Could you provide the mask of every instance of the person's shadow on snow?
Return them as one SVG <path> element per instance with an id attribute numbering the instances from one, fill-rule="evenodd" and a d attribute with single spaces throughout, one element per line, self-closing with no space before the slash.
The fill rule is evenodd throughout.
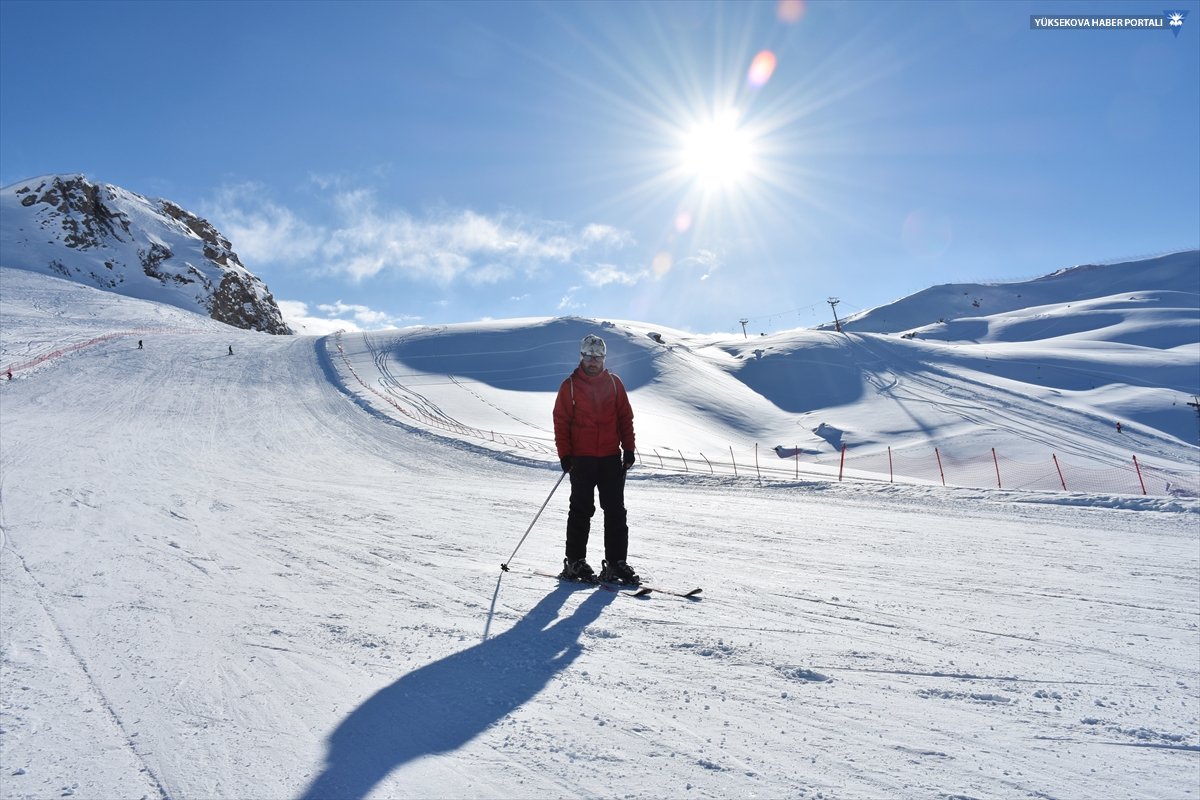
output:
<path id="1" fill-rule="evenodd" d="M 569 616 L 556 621 L 558 611 L 576 587 L 563 586 L 548 595 L 511 629 L 470 648 L 413 671 L 375 694 L 350 713 L 329 738 L 325 767 L 304 792 L 300 800 L 356 800 L 364 797 L 394 769 L 422 756 L 447 752 L 459 748 L 533 697 L 582 653 L 579 637 L 586 626 L 594 621 L 617 594 L 596 590 Z"/>

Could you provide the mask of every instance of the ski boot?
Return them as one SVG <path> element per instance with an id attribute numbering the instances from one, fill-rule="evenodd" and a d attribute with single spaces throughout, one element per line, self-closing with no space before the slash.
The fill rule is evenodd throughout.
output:
<path id="1" fill-rule="evenodd" d="M 615 561 L 611 566 L 607 561 L 602 561 L 602 570 L 598 580 L 605 582 L 634 586 L 640 585 L 640 578 L 625 560 Z"/>
<path id="2" fill-rule="evenodd" d="M 562 580 L 587 583 L 596 583 L 597 579 L 594 571 L 588 564 L 585 559 L 579 559 L 572 561 L 564 558 L 564 568 L 558 577 Z"/>

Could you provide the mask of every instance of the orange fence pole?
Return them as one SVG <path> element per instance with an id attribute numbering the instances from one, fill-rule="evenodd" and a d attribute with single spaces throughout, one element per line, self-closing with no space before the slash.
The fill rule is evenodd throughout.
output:
<path id="1" fill-rule="evenodd" d="M 1133 462 L 1138 475 L 1142 490 L 1144 496 L 1147 493 L 1144 481 L 1136 455 L 1133 455 Z"/>

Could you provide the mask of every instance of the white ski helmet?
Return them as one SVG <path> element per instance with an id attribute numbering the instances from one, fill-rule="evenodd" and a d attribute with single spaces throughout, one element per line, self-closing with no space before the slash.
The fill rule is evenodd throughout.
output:
<path id="1" fill-rule="evenodd" d="M 590 356 L 604 358 L 606 354 L 606 346 L 604 340 L 600 337 L 594 334 L 589 334 L 582 339 L 580 350 L 582 356 Z"/>

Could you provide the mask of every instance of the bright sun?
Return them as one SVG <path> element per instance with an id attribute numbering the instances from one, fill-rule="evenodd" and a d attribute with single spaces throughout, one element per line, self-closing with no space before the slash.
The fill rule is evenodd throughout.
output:
<path id="1" fill-rule="evenodd" d="M 681 159 L 683 170 L 704 189 L 710 191 L 732 189 L 749 177 L 755 169 L 754 143 L 747 131 L 739 126 L 739 114 L 733 110 L 727 110 L 714 115 L 711 119 L 698 123 L 685 133 L 682 139 Z"/>

